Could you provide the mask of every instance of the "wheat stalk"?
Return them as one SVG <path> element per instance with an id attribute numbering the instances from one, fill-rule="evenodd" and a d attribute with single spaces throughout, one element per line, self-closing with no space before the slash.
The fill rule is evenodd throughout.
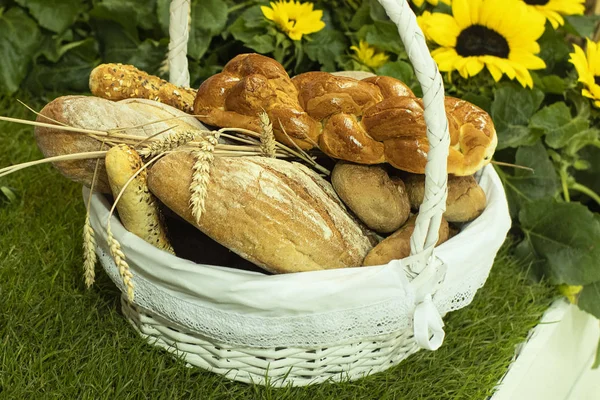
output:
<path id="1" fill-rule="evenodd" d="M 197 224 L 199 224 L 200 219 L 205 209 L 205 203 L 210 175 L 210 168 L 214 160 L 214 156 L 215 148 L 218 142 L 219 132 L 213 132 L 205 137 L 200 149 L 193 152 L 196 160 L 193 166 L 193 175 L 190 187 L 191 196 L 190 201 L 190 205 Z"/>
<path id="2" fill-rule="evenodd" d="M 276 142 L 273 132 L 272 124 L 266 112 L 264 110 L 259 113 L 259 120 L 261 129 L 260 136 L 260 140 L 261 144 L 260 147 L 261 151 L 265 157 L 275 158 Z"/>
<path id="3" fill-rule="evenodd" d="M 121 249 L 121 245 L 113 236 L 109 221 L 107 225 L 107 239 L 110 251 L 110 252 L 117 267 L 120 275 L 126 288 L 128 300 L 133 302 L 134 296 L 134 286 L 132 280 L 133 276 L 130 270 L 124 254 Z"/>
<path id="4" fill-rule="evenodd" d="M 87 210 L 83 231 L 83 255 L 84 261 L 83 268 L 86 287 L 91 287 L 95 279 L 95 265 L 97 258 L 95 251 L 96 242 L 94 235 L 94 231 L 91 225 L 90 220 L 89 209 Z"/>
<path id="5" fill-rule="evenodd" d="M 186 144 L 190 142 L 196 138 L 198 132 L 190 130 L 183 132 L 172 134 L 158 140 L 154 140 L 146 147 L 139 150 L 138 152 L 141 156 L 146 158 L 155 156 L 164 152 L 169 151 Z"/>

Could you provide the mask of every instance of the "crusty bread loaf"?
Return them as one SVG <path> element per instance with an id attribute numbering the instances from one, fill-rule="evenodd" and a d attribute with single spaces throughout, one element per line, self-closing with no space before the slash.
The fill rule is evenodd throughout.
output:
<path id="1" fill-rule="evenodd" d="M 320 186 L 326 182 L 316 183 L 314 174 L 309 175 L 292 163 L 277 159 L 255 157 L 216 158 L 211 168 L 205 201 L 206 208 L 197 225 L 189 206 L 194 156 L 190 153 L 181 151 L 167 155 L 156 163 L 149 172 L 148 183 L 150 189 L 165 205 L 213 239 L 246 259 L 271 272 L 282 273 L 360 266 L 365 255 L 372 247 L 369 240 L 340 204 Z"/>
<path id="2" fill-rule="evenodd" d="M 331 179 L 334 189 L 345 203 L 367 227 L 381 233 L 394 232 L 404 224 L 410 215 L 410 204 L 402 181 L 393 181 L 383 167 L 354 164 L 343 162 L 338 162 L 332 172 Z"/>
<path id="3" fill-rule="evenodd" d="M 63 96 L 52 101 L 42 109 L 36 121 L 52 124 L 62 123 L 69 126 L 91 130 L 106 131 L 119 128 L 128 128 L 121 133 L 143 137 L 152 136 L 168 128 L 175 127 L 162 135 L 175 134 L 186 129 L 202 129 L 202 124 L 189 118 L 179 118 L 186 114 L 170 106 L 147 100 L 140 100 L 121 102 L 115 102 L 92 96 Z M 57 129 L 42 127 L 35 127 L 35 136 L 39 148 L 46 157 L 100 150 L 101 142 L 85 134 Z M 87 186 L 91 185 L 96 163 L 95 159 L 85 160 L 67 161 L 55 163 L 55 167 L 66 177 Z M 104 165 L 104 160 L 100 160 L 95 190 L 104 193 L 111 193 Z M 162 122 L 150 124 L 150 122 L 174 117 L 178 118 Z"/>
<path id="4" fill-rule="evenodd" d="M 339 74 L 334 75 L 324 72 L 306 72 L 290 79 L 281 65 L 271 58 L 254 54 L 241 54 L 231 60 L 220 73 L 208 79 L 199 87 L 193 110 L 203 122 L 223 127 L 238 127 L 258 131 L 258 113 L 264 109 L 274 123 L 276 139 L 288 144 L 292 142 L 306 150 L 317 146 L 328 155 L 335 158 L 362 164 L 379 164 L 387 161 L 396 168 L 417 173 L 424 173 L 429 143 L 426 134 L 423 102 L 403 83 L 391 77 L 369 77 L 359 80 Z M 466 101 L 447 97 L 445 103 L 451 138 L 448 172 L 457 175 L 470 175 L 489 163 L 496 147 L 497 139 L 492 120 L 485 111 Z M 285 126 L 279 133 L 279 120 Z"/>
<path id="5" fill-rule="evenodd" d="M 117 204 L 117 208 L 120 220 L 126 229 L 157 248 L 173 253 L 173 249 L 168 240 L 156 199 L 149 191 L 147 185 L 147 170 L 143 170 L 128 184 Z M 134 149 L 126 145 L 122 144 L 112 147 L 107 153 L 105 159 L 107 173 L 113 197 L 116 198 L 132 176 L 142 167 L 143 163 L 141 158 Z"/>
<path id="6" fill-rule="evenodd" d="M 484 191 L 477 183 L 473 176 L 456 176 L 450 175 L 447 182 L 448 194 L 446 205 L 446 210 L 443 215 L 446 220 L 450 222 L 466 222 L 471 221 L 478 217 L 484 210 L 486 206 L 486 196 Z M 425 179 L 424 175 L 411 174 L 407 174 L 404 178 L 409 199 L 413 209 L 417 210 L 423 201 L 424 195 L 424 183 Z"/>
<path id="7" fill-rule="evenodd" d="M 416 215 L 410 218 L 401 228 L 382 241 L 369 252 L 365 258 L 363 264 L 365 266 L 384 265 L 393 260 L 398 260 L 410 256 L 410 237 L 414 231 L 416 219 Z M 449 234 L 449 226 L 446 220 L 442 218 L 439 233 L 438 245 L 448 240 Z"/>

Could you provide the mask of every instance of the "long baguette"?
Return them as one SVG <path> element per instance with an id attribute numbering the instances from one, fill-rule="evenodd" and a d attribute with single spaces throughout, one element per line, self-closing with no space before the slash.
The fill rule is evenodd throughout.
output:
<path id="1" fill-rule="evenodd" d="M 160 249 L 174 253 L 172 246 L 169 242 L 155 197 L 149 192 L 147 184 L 147 171 L 143 170 L 140 174 L 135 177 L 125 189 L 117 204 L 117 208 L 121 222 L 127 230 Z M 106 169 L 113 195 L 115 199 L 128 181 L 143 165 L 141 158 L 134 149 L 126 145 L 118 145 L 111 148 L 106 155 Z"/>

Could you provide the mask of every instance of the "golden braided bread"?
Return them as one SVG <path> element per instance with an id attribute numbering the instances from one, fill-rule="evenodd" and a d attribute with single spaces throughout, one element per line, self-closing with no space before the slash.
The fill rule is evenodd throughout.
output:
<path id="1" fill-rule="evenodd" d="M 399 169 L 415 173 L 424 173 L 429 145 L 426 134 L 422 100 L 416 97 L 405 84 L 393 78 L 381 76 L 361 80 L 333 75 L 325 72 L 308 72 L 290 79 L 283 67 L 273 59 L 256 54 L 242 54 L 231 60 L 220 73 L 209 78 L 200 86 L 194 104 L 194 112 L 202 122 L 221 127 L 237 127 L 259 131 L 258 112 L 264 109 L 273 123 L 275 137 L 288 145 L 292 142 L 304 149 L 319 148 L 330 157 L 363 164 L 375 164 L 387 162 Z M 492 120 L 486 112 L 468 102 L 447 96 L 445 103 L 451 138 L 448 161 L 448 172 L 457 175 L 470 175 L 489 163 L 496 147 L 497 139 Z"/>

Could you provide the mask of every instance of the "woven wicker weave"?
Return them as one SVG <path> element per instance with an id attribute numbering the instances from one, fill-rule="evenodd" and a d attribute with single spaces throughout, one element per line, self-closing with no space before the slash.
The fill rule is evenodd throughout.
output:
<path id="1" fill-rule="evenodd" d="M 220 310 L 234 302 L 230 299 L 224 299 L 201 293 L 200 305 L 193 305 L 192 288 L 182 286 L 180 295 L 175 284 L 164 283 L 167 278 L 159 277 L 158 265 L 140 265 L 152 258 L 130 262 L 136 288 L 135 305 L 122 296 L 122 312 L 139 333 L 151 343 L 181 356 L 191 365 L 209 370 L 235 380 L 277 386 L 293 385 L 300 386 L 332 380 L 356 379 L 388 368 L 397 364 L 421 348 L 435 350 L 442 344 L 444 337 L 442 315 L 469 303 L 475 291 L 485 282 L 495 254 L 507 233 L 510 222 L 504 194 L 500 182 L 492 168 L 485 168 L 484 175 L 489 184 L 484 190 L 492 201 L 484 215 L 494 225 L 484 251 L 475 250 L 468 256 L 473 259 L 482 254 L 479 269 L 475 271 L 460 271 L 462 261 L 450 252 L 446 260 L 455 257 L 452 271 L 433 251 L 446 201 L 447 170 L 446 165 L 450 140 L 444 108 L 443 82 L 416 21 L 416 17 L 405 0 L 379 0 L 390 18 L 397 26 L 423 90 L 428 139 L 431 144 L 426 169 L 425 196 L 411 240 L 411 256 L 403 260 L 392 261 L 388 266 L 360 268 L 359 274 L 389 272 L 390 267 L 401 271 L 403 294 L 399 298 L 406 299 L 405 324 L 393 331 L 385 331 L 384 327 L 394 325 L 385 318 L 372 324 L 374 334 L 361 336 L 349 333 L 350 325 L 330 326 L 317 333 L 329 338 L 342 331 L 345 339 L 322 344 L 290 345 L 289 338 L 276 345 L 278 335 L 293 334 L 293 328 L 277 326 L 278 316 L 273 316 L 263 328 L 265 332 L 272 330 L 269 341 L 231 338 L 235 330 L 222 321 L 247 317 L 246 321 L 257 322 L 262 315 L 237 315 Z M 185 87 L 189 84 L 186 53 L 190 0 L 174 0 L 171 4 L 171 44 L 169 48 L 170 80 Z M 128 257 L 134 252 L 151 251 L 151 246 L 132 238 L 130 248 L 122 237 L 127 235 L 114 220 L 115 237 L 124 243 L 123 250 Z M 105 241 L 99 240 L 98 250 L 102 264 L 115 283 L 123 290 L 116 267 L 106 254 Z M 105 209 L 100 198 L 96 195 L 92 202 L 92 224 L 97 232 L 106 233 L 100 215 Z M 481 223 L 472 225 L 473 236 L 461 246 L 485 246 L 471 238 L 480 237 L 487 227 Z M 229 333 L 227 337 L 214 334 L 214 318 L 201 317 L 220 313 L 224 316 L 218 328 Z M 460 246 L 462 233 L 450 241 L 447 246 Z M 235 273 L 248 277 L 246 272 L 227 271 L 226 276 L 235 278 Z M 326 273 L 346 276 L 352 272 L 337 270 Z M 460 288 L 461 279 L 469 274 L 473 279 L 465 279 L 465 288 Z M 181 270 L 193 277 L 194 272 L 185 266 Z M 294 280 L 297 274 L 289 274 L 280 279 Z M 226 285 L 221 280 L 203 284 Z M 204 267 L 210 273 L 209 266 L 197 266 L 199 275 Z M 451 274 L 456 275 L 453 282 L 446 282 Z M 265 280 L 263 290 L 274 282 Z M 193 315 L 183 310 L 200 310 Z M 374 293 L 379 288 L 364 288 Z M 438 291 L 446 297 L 435 296 Z M 326 275 L 320 274 L 313 282 Z M 444 301 L 451 305 L 443 308 Z M 343 314 L 343 304 L 338 307 Z"/>

